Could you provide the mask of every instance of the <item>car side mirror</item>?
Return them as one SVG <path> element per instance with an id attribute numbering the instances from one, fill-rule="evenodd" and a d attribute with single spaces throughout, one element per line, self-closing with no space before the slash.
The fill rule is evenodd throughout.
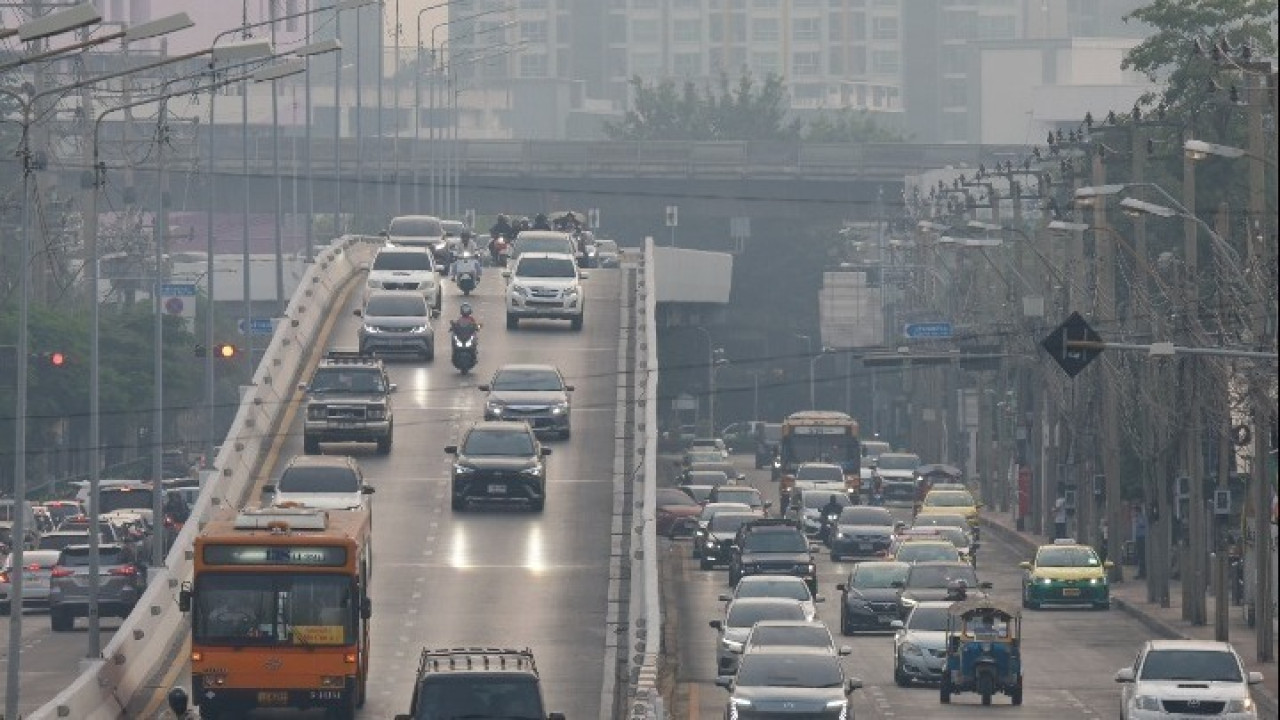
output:
<path id="1" fill-rule="evenodd" d="M 721 620 L 709 620 L 709 626 L 714 629 L 719 630 L 723 629 L 723 624 Z"/>
<path id="2" fill-rule="evenodd" d="M 430 315 L 432 318 L 436 318 L 440 317 L 440 310 L 435 308 L 430 309 Z"/>
<path id="3" fill-rule="evenodd" d="M 585 272 L 579 272 L 578 276 L 580 280 L 588 280 L 590 276 L 589 277 L 589 273 Z"/>
<path id="4" fill-rule="evenodd" d="M 360 317 L 362 316 L 362 310 L 357 308 L 353 310 L 352 314 L 355 316 Z"/>
<path id="5" fill-rule="evenodd" d="M 371 495 L 375 493 L 375 489 L 373 486 L 365 485 L 361 487 L 361 494 L 366 495 Z"/>
<path id="6" fill-rule="evenodd" d="M 398 385 L 394 383 L 389 383 L 388 386 L 388 392 L 394 392 L 398 389 Z"/>
<path id="7" fill-rule="evenodd" d="M 1102 567 L 1107 570 L 1113 569 L 1115 565 L 1112 561 L 1104 561 Z"/>
<path id="8" fill-rule="evenodd" d="M 715 683 L 718 686 L 727 689 L 732 689 L 732 683 L 733 679 L 732 676 L 717 676 Z"/>
<path id="9" fill-rule="evenodd" d="M 732 596 L 728 594 L 720 594 L 718 597 L 719 601 L 728 602 L 732 600 Z"/>
<path id="10" fill-rule="evenodd" d="M 389 237 L 389 234 L 388 230 L 383 230 L 379 232 L 379 236 L 385 238 Z"/>
<path id="11" fill-rule="evenodd" d="M 848 656 L 852 654 L 852 647 L 847 645 L 843 645 L 838 648 L 838 655 L 843 656 Z"/>
<path id="12" fill-rule="evenodd" d="M 501 272 L 501 276 L 509 279 L 511 276 L 511 271 L 509 270 L 502 270 Z"/>
<path id="13" fill-rule="evenodd" d="M 1264 680 L 1264 675 L 1260 672 L 1253 671 L 1248 673 L 1247 682 L 1250 685 L 1254 685 L 1261 684 Z"/>
<path id="14" fill-rule="evenodd" d="M 1019 562 L 1019 568 L 1026 570 L 1031 570 L 1033 566 L 1031 562 L 1027 561 Z"/>
<path id="15" fill-rule="evenodd" d="M 367 620 L 371 618 L 372 614 L 372 606 L 371 599 L 365 596 L 361 601 L 360 610 L 362 619 Z"/>
<path id="16" fill-rule="evenodd" d="M 544 446 L 541 450 L 541 456 L 548 456 L 552 454 L 552 449 Z"/>
<path id="17" fill-rule="evenodd" d="M 303 382 L 299 382 L 297 385 L 297 389 L 302 392 L 308 392 L 308 387 L 307 383 Z"/>
<path id="18" fill-rule="evenodd" d="M 565 385 L 564 388 L 566 392 L 570 392 L 574 391 L 575 387 L 576 386 L 570 385 Z"/>
<path id="19" fill-rule="evenodd" d="M 491 387 L 487 384 L 482 384 L 477 386 L 478 390 L 479 390 L 483 392 L 489 392 Z"/>
<path id="20" fill-rule="evenodd" d="M 864 685 L 863 681 L 858 678 L 850 678 L 846 684 L 846 694 L 850 694 L 856 690 L 861 689 Z"/>
<path id="21" fill-rule="evenodd" d="M 277 489 L 276 485 L 272 483 L 262 485 L 262 494 L 275 494 Z"/>
<path id="22" fill-rule="evenodd" d="M 905 625 L 902 620 L 892 620 L 890 623 L 890 628 L 894 630 L 901 630 L 905 628 Z"/>
<path id="23" fill-rule="evenodd" d="M 825 602 L 825 596 L 820 595 L 816 595 L 812 600 L 816 603 L 820 603 Z"/>
<path id="24" fill-rule="evenodd" d="M 178 595 L 178 607 L 181 612 L 185 613 L 190 612 L 192 603 L 193 594 L 190 582 L 183 582 Z"/>
<path id="25" fill-rule="evenodd" d="M 458 445 L 449 445 L 444 447 L 445 454 L 456 455 L 458 451 Z"/>
<path id="26" fill-rule="evenodd" d="M 1131 683 L 1135 681 L 1135 674 L 1133 668 L 1128 667 L 1118 670 L 1114 677 L 1115 682 L 1120 683 Z M 1251 673 L 1250 681 L 1252 679 L 1253 672 Z"/>
<path id="27" fill-rule="evenodd" d="M 847 592 L 848 588 L 845 583 L 839 583 L 835 586 L 837 590 L 843 592 Z"/>

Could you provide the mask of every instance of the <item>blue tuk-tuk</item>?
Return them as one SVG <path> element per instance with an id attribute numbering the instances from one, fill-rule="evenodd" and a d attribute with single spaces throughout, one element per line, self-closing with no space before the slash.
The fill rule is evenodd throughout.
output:
<path id="1" fill-rule="evenodd" d="M 940 688 L 940 702 L 946 704 L 954 693 L 971 692 L 981 694 L 982 705 L 990 705 L 993 694 L 1000 693 L 1010 696 L 1013 705 L 1021 705 L 1023 686 L 1020 653 L 1020 634 L 1021 612 L 1017 608 L 984 599 L 967 599 L 953 603 L 949 609 L 946 640 L 947 655 Z"/>

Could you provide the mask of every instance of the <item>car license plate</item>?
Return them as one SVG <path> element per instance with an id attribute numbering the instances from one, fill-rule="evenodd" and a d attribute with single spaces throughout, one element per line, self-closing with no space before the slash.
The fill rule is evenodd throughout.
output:
<path id="1" fill-rule="evenodd" d="M 1063 596 L 1068 597 L 1075 597 L 1080 595 L 1080 590 L 1077 588 L 1064 588 L 1062 592 Z"/>
<path id="2" fill-rule="evenodd" d="M 23 574 L 24 582 L 30 584 L 39 582 L 39 577 L 34 573 L 28 572 Z"/>
<path id="3" fill-rule="evenodd" d="M 868 552 L 872 550 L 872 543 L 863 543 L 859 542 L 861 543 L 857 543 L 857 550 L 860 551 Z"/>
<path id="4" fill-rule="evenodd" d="M 356 423 L 351 421 L 343 421 L 337 423 L 338 429 L 353 429 L 356 427 Z"/>
<path id="5" fill-rule="evenodd" d="M 505 485 L 497 484 L 489 484 L 488 487 L 488 494 L 507 494 L 507 488 Z"/>
<path id="6" fill-rule="evenodd" d="M 257 704 L 265 706 L 282 706 L 288 704 L 288 691 L 259 691 L 257 694 Z"/>

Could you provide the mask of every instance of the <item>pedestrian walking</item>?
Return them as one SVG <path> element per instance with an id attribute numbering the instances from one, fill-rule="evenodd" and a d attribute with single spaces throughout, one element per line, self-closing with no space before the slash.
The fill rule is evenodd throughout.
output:
<path id="1" fill-rule="evenodd" d="M 1054 509 L 1054 540 L 1068 537 L 1067 532 L 1067 522 L 1068 516 L 1065 497 L 1060 496 L 1055 500 Z"/>
<path id="2" fill-rule="evenodd" d="M 1146 577 L 1146 563 L 1147 559 L 1146 552 L 1147 524 L 1146 513 L 1144 505 L 1136 505 L 1133 523 L 1133 533 L 1138 569 L 1136 579 L 1142 579 Z"/>

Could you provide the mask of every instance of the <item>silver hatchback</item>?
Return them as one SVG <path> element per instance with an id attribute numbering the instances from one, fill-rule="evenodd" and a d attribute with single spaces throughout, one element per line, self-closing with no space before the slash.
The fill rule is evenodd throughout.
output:
<path id="1" fill-rule="evenodd" d="M 362 355 L 383 354 L 414 354 L 426 360 L 434 359 L 434 328 L 432 324 L 433 313 L 424 297 L 416 291 L 375 291 L 370 294 L 362 310 L 356 310 L 354 314 L 364 319 L 359 331 L 359 349 Z"/>
<path id="2" fill-rule="evenodd" d="M 22 608 L 34 607 L 39 608 L 47 607 L 49 595 L 51 574 L 58 561 L 60 552 L 56 550 L 25 550 L 23 557 L 23 566 L 20 570 L 23 574 L 23 587 Z M 13 559 L 12 554 L 6 561 L 3 569 L 0 573 L 0 615 L 6 615 L 10 613 L 13 601 L 13 576 L 18 570 L 12 566 Z"/>
<path id="3" fill-rule="evenodd" d="M 89 545 L 69 545 L 61 551 L 57 565 L 52 569 L 49 596 L 50 628 L 56 632 L 72 630 L 75 617 L 88 617 L 90 580 L 89 571 Z M 99 580 L 98 596 L 100 616 L 128 617 L 145 587 L 145 577 L 136 563 L 131 552 L 121 544 L 101 544 L 99 548 Z"/>

